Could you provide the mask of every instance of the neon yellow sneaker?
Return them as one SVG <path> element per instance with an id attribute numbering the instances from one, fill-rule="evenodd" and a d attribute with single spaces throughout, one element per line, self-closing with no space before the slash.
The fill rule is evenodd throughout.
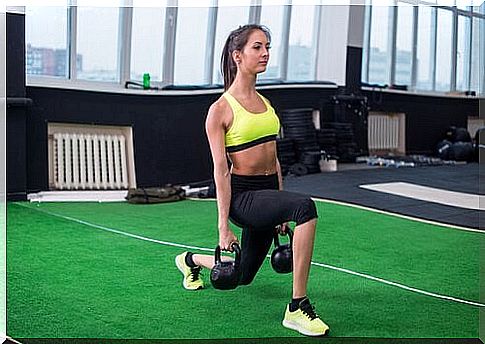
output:
<path id="1" fill-rule="evenodd" d="M 183 281 L 183 285 L 185 289 L 190 290 L 196 290 L 204 288 L 204 284 L 201 278 L 199 277 L 201 268 L 202 267 L 198 266 L 194 268 L 189 267 L 186 263 L 185 258 L 188 252 L 185 252 L 175 257 L 175 262 L 177 267 L 184 276 Z"/>
<path id="2" fill-rule="evenodd" d="M 315 312 L 314 307 L 310 303 L 308 299 L 305 299 L 300 302 L 298 309 L 291 313 L 287 304 L 285 315 L 282 324 L 287 328 L 295 330 L 304 335 L 311 336 L 322 336 L 328 333 L 329 328 L 319 317 Z"/>

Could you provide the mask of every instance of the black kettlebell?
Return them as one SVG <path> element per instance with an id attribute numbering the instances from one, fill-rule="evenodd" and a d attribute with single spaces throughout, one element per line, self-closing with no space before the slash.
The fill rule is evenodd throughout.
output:
<path id="1" fill-rule="evenodd" d="M 225 262 L 221 261 L 221 249 L 219 245 L 215 248 L 215 266 L 211 269 L 210 279 L 212 284 L 214 288 L 223 290 L 234 289 L 238 286 L 240 277 L 240 270 L 239 270 L 241 251 L 240 247 L 237 243 L 233 243 L 231 246 L 235 254 L 235 260 Z"/>
<path id="2" fill-rule="evenodd" d="M 279 240 L 279 235 L 277 231 L 275 232 L 274 237 L 274 242 L 275 248 L 272 253 L 271 258 L 271 264 L 274 270 L 278 273 L 288 273 L 292 272 L 292 264 L 293 260 L 292 247 L 293 233 L 291 229 L 287 226 L 286 233 L 289 237 L 289 243 L 284 245 L 280 245 Z"/>

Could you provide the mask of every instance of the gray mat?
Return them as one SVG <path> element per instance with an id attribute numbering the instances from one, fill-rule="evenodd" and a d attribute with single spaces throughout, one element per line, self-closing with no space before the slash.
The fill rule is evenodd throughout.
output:
<path id="1" fill-rule="evenodd" d="M 351 169 L 329 173 L 312 174 L 300 177 L 288 176 L 284 178 L 284 190 L 293 191 L 308 194 L 314 197 L 336 200 L 370 207 L 378 209 L 429 220 L 455 225 L 485 230 L 483 220 L 483 211 L 462 209 L 373 191 L 363 189 L 358 186 L 364 184 L 392 182 L 407 182 L 447 190 L 475 194 L 484 194 L 484 187 L 480 188 L 479 180 L 485 177 L 483 165 L 475 163 L 470 163 L 465 165 L 445 166 L 436 166 L 408 168 Z"/>

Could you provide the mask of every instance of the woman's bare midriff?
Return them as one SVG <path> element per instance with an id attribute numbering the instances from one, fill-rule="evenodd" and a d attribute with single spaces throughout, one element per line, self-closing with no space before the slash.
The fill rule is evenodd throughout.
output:
<path id="1" fill-rule="evenodd" d="M 239 175 L 269 175 L 277 173 L 276 160 L 276 142 L 274 141 L 263 143 L 258 145 L 238 152 L 230 153 L 229 157 L 232 163 L 232 168 L 231 173 Z"/>

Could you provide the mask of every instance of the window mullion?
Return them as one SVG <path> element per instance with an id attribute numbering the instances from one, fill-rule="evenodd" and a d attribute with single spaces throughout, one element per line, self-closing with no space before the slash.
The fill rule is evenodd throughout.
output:
<path id="1" fill-rule="evenodd" d="M 262 4 L 261 0 L 251 0 L 250 8 L 249 13 L 249 23 L 252 24 L 259 24 L 261 19 L 261 16 Z"/>
<path id="2" fill-rule="evenodd" d="M 68 79 L 73 80 L 77 80 L 77 10 L 76 1 L 74 0 L 68 6 L 68 31 L 67 35 L 68 43 L 68 49 L 69 53 L 66 55 L 67 61 L 67 65 L 69 69 L 68 74 Z"/>
<path id="3" fill-rule="evenodd" d="M 418 62 L 417 58 L 418 36 L 419 13 L 419 7 L 414 5 L 413 10 L 413 28 L 412 49 L 411 82 L 411 89 L 416 89 L 417 81 L 417 66 Z"/>
<path id="4" fill-rule="evenodd" d="M 176 32 L 177 22 L 178 4 L 178 0 L 169 0 L 167 5 L 166 14 L 165 24 L 164 47 L 163 57 L 162 64 L 162 83 L 165 85 L 172 85 L 174 81 L 174 66 L 175 54 Z"/>
<path id="5" fill-rule="evenodd" d="M 363 64 L 364 72 L 364 79 L 366 83 L 369 83 L 369 77 L 370 55 L 370 42 L 371 38 L 372 20 L 372 5 L 373 4 L 369 3 L 366 6 L 366 21 L 367 25 L 364 33 L 365 37 L 364 42 L 364 59 L 365 59 Z"/>
<path id="6" fill-rule="evenodd" d="M 204 79 L 207 84 L 212 84 L 214 60 L 214 53 L 215 45 L 217 20 L 218 10 L 218 0 L 213 0 L 210 9 L 209 7 L 208 21 L 207 36 L 206 40 L 207 44 L 206 43 L 207 50 L 205 54 L 205 64 L 204 68 L 205 72 Z"/>
<path id="7" fill-rule="evenodd" d="M 437 26 L 438 22 L 437 18 L 438 14 L 437 9 L 438 8 L 434 7 L 432 9 L 432 24 L 431 22 L 432 31 L 430 47 L 431 55 L 430 61 L 431 65 L 430 68 L 432 80 L 432 90 L 434 91 L 436 88 L 436 74 L 437 44 Z"/>
<path id="8" fill-rule="evenodd" d="M 479 56 L 479 62 L 478 60 L 479 67 L 478 84 L 482 84 L 481 86 L 480 93 L 485 95 L 485 71 L 484 73 L 485 67 L 485 19 L 481 19 L 479 25 L 479 47 L 480 51 Z M 482 6 L 485 6 L 485 4 L 482 4 Z M 480 78 L 480 74 L 481 76 L 481 81 Z"/>
<path id="9" fill-rule="evenodd" d="M 130 80 L 130 71 L 131 51 L 132 31 L 132 27 L 133 7 L 129 6 L 125 6 L 120 8 L 119 24 L 118 49 L 118 59 L 119 77 L 121 85 L 124 85 L 126 81 Z"/>
<path id="10" fill-rule="evenodd" d="M 452 9 L 453 16 L 452 23 L 452 33 L 451 37 L 452 41 L 451 67 L 450 90 L 451 91 L 456 91 L 456 83 L 457 77 L 456 79 L 457 67 L 457 53 L 458 31 L 458 13 L 455 6 Z"/>
<path id="11" fill-rule="evenodd" d="M 318 54 L 320 46 L 320 31 L 322 16 L 322 6 L 320 5 L 316 5 L 315 8 L 314 24 L 313 33 L 313 41 L 316 42 L 312 53 L 312 64 L 310 68 L 312 68 L 313 72 L 313 80 L 317 81 L 317 76 Z"/>
<path id="12" fill-rule="evenodd" d="M 395 5 L 389 8 L 389 22 L 392 29 L 391 34 L 388 41 L 389 42 L 388 46 L 390 47 L 390 52 L 391 54 L 389 64 L 390 62 L 390 81 L 389 79 L 391 85 L 395 84 L 396 64 L 396 59 L 397 51 L 396 53 L 397 27 L 397 23 L 398 7 L 396 2 Z"/>
<path id="13" fill-rule="evenodd" d="M 291 15 L 292 5 L 284 5 L 283 19 L 282 42 L 280 56 L 280 80 L 287 80 L 288 70 L 287 72 L 288 66 L 288 56 L 289 42 L 289 38 L 291 19 Z"/>

